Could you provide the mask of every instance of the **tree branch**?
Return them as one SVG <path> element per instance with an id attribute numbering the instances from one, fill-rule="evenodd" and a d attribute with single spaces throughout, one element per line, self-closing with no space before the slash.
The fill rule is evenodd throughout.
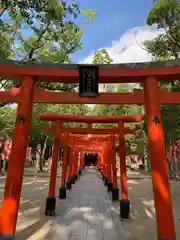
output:
<path id="1" fill-rule="evenodd" d="M 136 37 L 135 35 L 135 39 L 138 46 L 143 50 L 147 51 L 148 53 L 148 49 L 144 47 L 141 46 L 138 42 Z"/>
<path id="2" fill-rule="evenodd" d="M 0 9 L 0 19 L 4 13 L 7 9 L 8 8 L 2 8 L 4 9 Z"/>
<path id="3" fill-rule="evenodd" d="M 168 31 L 168 30 L 165 26 L 164 28 L 167 35 L 180 50 L 180 45 L 172 36 Z M 170 30 L 170 29 L 169 28 L 169 30 Z"/>

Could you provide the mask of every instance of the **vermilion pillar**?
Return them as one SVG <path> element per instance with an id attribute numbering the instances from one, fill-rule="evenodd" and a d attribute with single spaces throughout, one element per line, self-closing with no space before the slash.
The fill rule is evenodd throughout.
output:
<path id="1" fill-rule="evenodd" d="M 77 175 L 78 161 L 78 153 L 75 148 L 75 145 L 74 147 L 74 151 L 73 160 L 72 171 L 71 180 L 72 178 L 72 182 L 74 185 L 77 179 Z"/>
<path id="2" fill-rule="evenodd" d="M 112 178 L 113 182 L 112 195 L 112 200 L 115 201 L 119 200 L 119 191 L 117 181 L 117 175 L 116 160 L 116 139 L 114 133 L 112 136 L 112 145 L 111 156 L 112 166 L 111 164 L 112 168 Z"/>
<path id="3" fill-rule="evenodd" d="M 128 189 L 127 182 L 126 165 L 126 154 L 125 145 L 124 128 L 124 124 L 121 120 L 121 122 L 119 122 L 119 137 L 120 155 L 120 169 L 121 187 L 120 205 L 120 215 L 122 219 L 126 219 L 129 218 L 130 208 L 130 202 L 128 199 Z"/>
<path id="4" fill-rule="evenodd" d="M 46 200 L 45 215 L 51 216 L 55 214 L 56 197 L 55 196 L 56 185 L 57 171 L 59 155 L 59 138 L 58 140 L 55 136 L 54 141 L 53 152 L 52 157 L 51 172 L 50 177 L 49 192 L 48 196 Z"/>
<path id="5" fill-rule="evenodd" d="M 104 181 L 106 187 L 108 184 L 108 148 L 107 143 L 104 149 L 103 155 L 104 163 Z"/>
<path id="6" fill-rule="evenodd" d="M 99 164 L 101 175 L 103 175 L 103 155 L 102 150 L 99 154 L 99 160 L 100 164 Z"/>
<path id="7" fill-rule="evenodd" d="M 107 158 L 107 165 L 108 179 L 108 183 L 107 188 L 108 186 L 108 191 L 112 191 L 113 185 L 112 172 L 112 168 L 111 170 L 112 166 L 112 150 L 111 146 L 112 142 L 111 144 L 112 136 L 108 142 L 107 155 L 108 160 Z"/>
<path id="8" fill-rule="evenodd" d="M 59 198 L 61 199 L 65 199 L 66 197 L 66 184 L 65 186 L 66 182 L 67 171 L 68 165 L 68 148 L 69 134 L 67 133 L 65 133 L 64 141 L 64 145 L 63 149 L 64 147 L 63 161 L 62 165 L 61 178 L 61 185 L 59 191 Z"/>
<path id="9" fill-rule="evenodd" d="M 156 79 L 153 77 L 148 77 L 145 81 L 144 85 L 146 108 L 147 123 L 148 133 L 148 140 L 150 156 L 151 161 L 152 177 L 154 193 L 155 208 L 156 214 L 157 231 L 158 235 L 158 239 L 167 240 L 176 240 L 173 216 L 172 199 L 171 201 L 170 187 L 168 181 L 168 168 L 167 164 L 165 148 L 164 139 L 164 134 L 162 125 L 162 121 L 158 93 L 158 88 Z"/>
<path id="10" fill-rule="evenodd" d="M 79 176 L 80 175 L 82 174 L 82 170 L 84 165 L 84 153 L 82 149 L 81 148 L 80 155 L 80 164 L 78 172 Z"/>
<path id="11" fill-rule="evenodd" d="M 101 154 L 101 158 L 102 168 L 101 172 L 104 182 L 106 178 L 106 176 L 105 167 L 106 169 L 105 160 L 105 155 L 104 150 L 105 152 L 105 146 L 103 146 L 102 153 Z"/>
<path id="12" fill-rule="evenodd" d="M 75 180 L 79 179 L 78 178 L 78 173 L 79 159 L 79 152 L 77 149 L 75 152 L 76 163 L 75 161 L 76 165 L 75 163 Z"/>
<path id="13" fill-rule="evenodd" d="M 18 107 L 16 121 L 12 139 L 12 144 L 11 153 L 9 158 L 8 173 L 6 180 L 4 196 L 2 203 L 2 207 L 0 211 L 0 239 L 8 239 L 10 240 L 14 238 L 17 218 L 21 193 L 22 184 L 23 178 L 24 165 L 26 154 L 27 147 L 28 143 L 28 137 L 30 128 L 30 124 L 32 113 L 32 104 L 35 82 L 30 76 L 25 76 L 22 82 L 18 100 Z"/>
<path id="14" fill-rule="evenodd" d="M 101 167 L 100 158 L 100 152 L 98 152 L 98 155 L 97 166 L 99 172 Z"/>
<path id="15" fill-rule="evenodd" d="M 71 189 L 72 182 L 71 181 L 72 166 L 73 162 L 73 152 L 72 143 L 70 146 L 69 161 L 69 163 L 67 177 L 66 187 L 67 189 Z"/>

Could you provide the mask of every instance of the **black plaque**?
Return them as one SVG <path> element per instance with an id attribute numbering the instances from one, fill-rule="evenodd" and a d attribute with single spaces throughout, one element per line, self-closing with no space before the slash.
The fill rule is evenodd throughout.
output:
<path id="1" fill-rule="evenodd" d="M 79 68 L 79 96 L 82 97 L 97 97 L 98 95 L 98 84 L 99 74 L 99 70 L 98 66 L 90 65 L 80 65 Z"/>

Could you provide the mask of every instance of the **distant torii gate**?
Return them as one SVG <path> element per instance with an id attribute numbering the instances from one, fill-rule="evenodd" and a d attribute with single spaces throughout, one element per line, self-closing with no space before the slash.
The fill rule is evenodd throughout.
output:
<path id="1" fill-rule="evenodd" d="M 117 183 L 117 177 L 116 158 L 116 145 L 115 138 L 114 134 L 110 135 L 106 141 L 106 144 L 108 144 L 108 150 L 109 154 L 108 155 L 105 151 L 104 153 L 105 147 L 101 145 L 103 140 L 101 140 L 93 141 L 91 147 L 89 145 L 81 143 L 78 144 L 77 148 L 83 149 L 83 152 L 95 152 L 99 153 L 98 160 L 98 170 L 101 171 L 105 185 L 107 185 L 108 189 L 108 191 L 112 191 L 112 200 L 115 201 L 119 200 L 119 191 Z M 126 211 L 123 215 L 123 210 L 121 213 L 121 217 L 124 218 L 128 217 L 129 213 L 129 208 L 128 211 Z M 97 143 L 99 143 L 99 146 L 96 146 Z M 107 162 L 104 161 L 106 160 Z"/>
<path id="2" fill-rule="evenodd" d="M 94 103 L 117 104 L 121 103 L 134 104 L 145 104 L 147 118 L 148 140 L 152 171 L 152 177 L 155 200 L 157 231 L 158 238 L 167 240 L 176 239 L 171 198 L 170 191 L 170 187 L 168 181 L 168 172 L 161 115 L 160 104 L 176 104 L 180 102 L 179 93 L 160 93 L 157 83 L 159 81 L 171 81 L 175 79 L 180 79 L 180 70 L 179 61 L 169 61 L 141 63 L 123 64 L 99 65 L 99 83 L 144 83 L 144 92 L 140 93 L 137 98 L 128 93 L 124 95 L 123 99 L 118 95 L 113 93 L 110 98 L 102 94 L 95 99 L 89 98 L 80 99 L 76 93 L 74 98 L 70 98 L 71 95 L 64 93 L 64 101 L 62 94 L 51 92 L 51 99 L 45 101 L 45 97 L 38 102 L 65 103 L 69 103 L 72 99 L 72 103 Z M 79 83 L 79 69 L 82 65 L 72 64 L 46 64 L 16 61 L 4 59 L 0 59 L 0 76 L 9 79 L 22 79 L 21 89 L 17 100 L 18 104 L 17 117 L 13 137 L 12 149 L 9 160 L 8 174 L 6 179 L 5 192 L 0 215 L 0 240 L 8 239 L 12 240 L 14 236 L 22 184 L 24 164 L 28 140 L 32 110 L 32 105 L 34 101 L 35 85 L 37 81 L 48 82 L 71 83 Z M 4 96 L 1 101 L 5 101 Z M 11 99 L 14 99 L 11 94 Z"/>
<path id="3" fill-rule="evenodd" d="M 81 158 L 85 157 L 81 155 L 80 168 L 78 172 L 78 163 L 77 154 L 73 154 L 76 152 L 77 153 L 76 145 L 75 143 L 75 139 L 83 141 L 81 140 L 86 136 L 82 136 L 69 134 L 68 128 L 65 128 L 68 130 L 63 133 L 64 134 L 60 134 L 57 132 L 55 133 L 52 160 L 50 179 L 49 190 L 48 196 L 46 200 L 45 215 L 49 215 L 51 216 L 55 214 L 56 199 L 55 194 L 56 184 L 57 166 L 58 162 L 59 142 L 60 139 L 64 141 L 64 150 L 63 159 L 62 170 L 61 181 L 61 185 L 59 189 L 59 198 L 62 199 L 66 198 L 66 188 L 71 190 L 71 184 L 75 183 L 77 179 L 77 172 L 81 173 L 83 166 L 83 159 Z M 68 152 L 68 147 L 69 143 L 71 148 L 70 152 L 69 161 L 69 168 L 67 163 L 68 159 L 67 160 Z M 115 193 L 114 192 L 115 197 L 119 199 L 119 194 Z M 101 137 L 101 139 L 105 139 L 105 141 L 107 137 Z M 89 149 L 89 145 L 85 147 Z M 66 177 L 67 179 L 67 184 L 66 181 Z"/>

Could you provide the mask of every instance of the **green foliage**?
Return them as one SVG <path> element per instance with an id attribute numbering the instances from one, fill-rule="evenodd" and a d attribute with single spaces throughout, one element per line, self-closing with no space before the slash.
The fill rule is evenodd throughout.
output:
<path id="1" fill-rule="evenodd" d="M 0 40 L 2 44 L 0 46 L 0 57 L 5 58 L 26 61 L 49 63 L 58 63 L 71 62 L 71 54 L 82 48 L 81 40 L 83 33 L 82 29 L 83 25 L 81 26 L 77 24 L 79 16 L 87 24 L 95 18 L 96 14 L 90 10 L 81 10 L 78 4 L 70 4 L 65 1 L 53 0 L 31 0 L 20 0 L 16 1 L 7 0 L 1 1 L 0 20 Z M 51 146 L 53 141 L 53 135 L 48 135 L 48 140 L 43 130 L 46 127 L 52 125 L 52 123 L 40 121 L 39 118 L 39 114 L 45 112 L 52 112 L 64 114 L 64 113 L 84 115 L 88 112 L 88 105 L 56 105 L 34 104 L 29 141 L 30 146 L 37 151 L 37 145 L 40 144 L 42 149 L 45 143 Z M 16 108 L 13 108 L 5 103 L 0 103 L 0 113 L 1 117 L 0 122 L 0 137 L 4 136 L 6 138 L 9 134 L 11 137 L 13 131 Z M 49 90 L 56 91 L 63 91 L 67 92 L 76 91 L 76 84 L 70 84 L 38 82 L 36 87 L 43 87 Z M 0 88 L 6 89 L 10 89 L 13 87 L 20 87 L 21 83 L 19 80 L 4 79 L 0 78 L 1 83 Z"/>
<path id="2" fill-rule="evenodd" d="M 180 2 L 176 0 L 159 0 L 153 7 L 149 13 L 147 19 L 147 25 L 157 24 L 158 27 L 164 28 L 164 33 L 159 35 L 151 41 L 146 41 L 145 45 L 148 51 L 153 55 L 155 59 L 161 60 L 165 60 L 174 58 L 175 59 L 179 59 L 180 49 L 180 30 L 179 26 L 180 22 Z M 172 140 L 179 139 L 180 135 L 179 131 L 180 123 L 180 115 L 179 117 L 180 112 L 179 105 L 162 105 L 161 107 L 165 137 L 166 145 Z M 175 80 L 170 82 L 163 82 L 159 83 L 159 87 L 167 87 L 170 92 L 180 91 L 180 82 Z"/>
<path id="3" fill-rule="evenodd" d="M 69 4 L 64 1 L 53 0 L 49 1 L 48 0 L 34 1 L 25 0 L 21 1 L 11 1 L 7 0 L 2 2 L 2 8 L 0 12 L 0 40 L 5 44 L 1 44 L 0 49 L 0 57 L 5 57 L 11 59 L 15 59 L 25 61 L 47 62 L 56 63 L 71 62 L 70 55 L 76 51 L 82 48 L 81 39 L 83 33 L 81 27 L 76 24 L 78 17 L 82 16 L 85 20 L 86 23 L 89 16 L 89 21 L 95 17 L 95 13 L 90 10 L 83 10 L 82 13 L 78 4 Z M 65 86 L 64 84 L 38 83 L 37 85 L 47 89 L 64 91 L 64 89 L 72 90 L 75 89 L 76 85 Z M 20 86 L 20 81 L 10 81 L 9 79 L 3 87 L 8 89 L 14 86 Z M 29 34 L 23 34 L 24 30 Z"/>
<path id="4" fill-rule="evenodd" d="M 93 62 L 91 63 L 96 64 L 109 64 L 113 62 L 113 61 L 110 57 L 107 51 L 105 50 L 107 49 L 101 49 L 103 50 L 96 51 L 94 54 Z"/>
<path id="5" fill-rule="evenodd" d="M 8 105 L 3 108 L 0 108 L 0 117 L 1 115 L 0 122 L 0 137 L 5 139 L 9 136 L 12 136 L 12 134 L 15 122 L 16 114 L 16 108 L 14 107 L 15 108 L 9 107 Z"/>
<path id="6" fill-rule="evenodd" d="M 149 13 L 147 19 L 147 23 L 148 25 L 157 24 L 158 27 L 163 27 L 164 29 L 164 34 L 162 34 L 157 37 L 151 41 L 147 41 L 146 40 L 145 45 L 150 53 L 152 53 L 155 58 L 160 58 L 161 60 L 169 58 L 173 58 L 178 59 L 180 48 L 180 30 L 179 26 L 180 22 L 180 2 L 176 0 L 159 0 L 153 7 L 151 11 Z"/>

